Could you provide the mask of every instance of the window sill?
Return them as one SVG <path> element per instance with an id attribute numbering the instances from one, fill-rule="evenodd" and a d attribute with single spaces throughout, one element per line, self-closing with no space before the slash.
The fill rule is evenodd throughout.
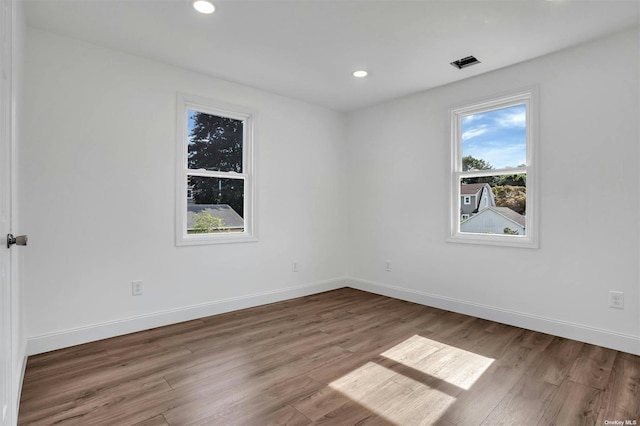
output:
<path id="1" fill-rule="evenodd" d="M 445 240 L 450 243 L 458 243 L 479 245 L 498 246 L 524 248 L 536 249 L 539 248 L 538 241 L 530 236 L 512 236 L 492 235 L 468 233 L 457 233 L 450 236 Z"/>
<path id="2" fill-rule="evenodd" d="M 204 245 L 227 244 L 239 243 L 256 242 L 258 241 L 257 237 L 254 235 L 244 234 L 228 235 L 217 235 L 213 236 L 209 235 L 199 235 L 195 236 L 193 235 L 178 237 L 176 241 L 176 246 L 191 246 Z"/>

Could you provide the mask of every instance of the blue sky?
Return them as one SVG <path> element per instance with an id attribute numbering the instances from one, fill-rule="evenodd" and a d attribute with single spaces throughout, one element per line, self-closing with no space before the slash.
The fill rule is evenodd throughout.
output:
<path id="1" fill-rule="evenodd" d="M 193 110 L 188 109 L 190 110 L 187 111 L 188 115 L 188 120 L 187 129 L 188 131 L 187 136 L 189 136 L 195 125 L 194 114 L 197 112 Z M 190 144 L 190 139 L 189 142 Z"/>
<path id="2" fill-rule="evenodd" d="M 526 114 L 525 105 L 517 105 L 510 107 L 462 117 L 462 157 L 469 155 L 488 162 L 496 169 L 508 167 L 516 167 L 526 162 Z"/>

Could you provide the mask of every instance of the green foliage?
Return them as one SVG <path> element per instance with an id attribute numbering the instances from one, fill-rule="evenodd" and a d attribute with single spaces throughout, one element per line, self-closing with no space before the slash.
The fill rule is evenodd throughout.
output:
<path id="1" fill-rule="evenodd" d="M 488 162 L 482 159 L 478 159 L 469 155 L 462 158 L 462 171 L 481 170 L 489 170 L 493 169 L 492 165 Z M 491 184 L 495 178 L 491 176 L 481 177 L 465 178 L 463 183 L 470 183 L 468 184 L 479 183 L 487 183 Z"/>
<path id="2" fill-rule="evenodd" d="M 496 186 L 511 186 L 526 187 L 526 174 L 515 174 L 513 175 L 505 175 L 496 177 L 494 182 Z"/>
<path id="3" fill-rule="evenodd" d="M 462 171 L 479 170 L 488 170 L 493 169 L 490 163 L 482 159 L 478 159 L 469 155 L 462 158 Z"/>
<path id="4" fill-rule="evenodd" d="M 193 195 L 195 204 L 227 204 L 241 216 L 243 216 L 244 196 L 244 181 L 241 179 L 229 179 L 194 176 L 189 176 L 189 183 L 193 188 Z"/>
<path id="5" fill-rule="evenodd" d="M 224 220 L 221 218 L 212 216 L 208 211 L 204 210 L 194 214 L 193 218 L 194 222 L 194 233 L 206 233 L 219 232 L 224 226 Z"/>
<path id="6" fill-rule="evenodd" d="M 519 235 L 519 232 L 517 230 L 513 230 L 508 227 L 505 227 L 503 231 L 504 234 L 513 235 Z"/>
<path id="7" fill-rule="evenodd" d="M 188 159 L 189 168 L 196 169 L 203 168 L 209 170 L 242 172 L 243 122 L 235 119 L 198 112 L 194 112 L 192 117 L 194 124 L 189 136 Z"/>
<path id="8" fill-rule="evenodd" d="M 495 197 L 496 207 L 507 207 L 516 212 L 522 215 L 526 215 L 526 187 L 520 186 L 502 185 L 504 186 L 496 186 L 492 188 Z"/>

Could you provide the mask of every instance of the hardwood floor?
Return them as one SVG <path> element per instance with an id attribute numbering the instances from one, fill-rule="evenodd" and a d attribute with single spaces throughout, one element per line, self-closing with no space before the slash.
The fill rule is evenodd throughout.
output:
<path id="1" fill-rule="evenodd" d="M 400 425 L 603 425 L 615 421 L 640 423 L 640 360 L 638 356 L 351 289 L 342 289 L 118 337 L 30 357 L 23 385 L 19 419 L 20 425 L 219 425 L 395 424 Z"/>

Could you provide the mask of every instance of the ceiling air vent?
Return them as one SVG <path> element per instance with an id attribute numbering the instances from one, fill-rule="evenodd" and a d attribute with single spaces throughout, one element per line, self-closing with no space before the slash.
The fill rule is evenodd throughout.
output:
<path id="1" fill-rule="evenodd" d="M 469 56 L 464 58 L 463 58 L 450 63 L 453 66 L 459 69 L 465 68 L 479 63 L 481 62 L 478 60 L 473 56 Z"/>

